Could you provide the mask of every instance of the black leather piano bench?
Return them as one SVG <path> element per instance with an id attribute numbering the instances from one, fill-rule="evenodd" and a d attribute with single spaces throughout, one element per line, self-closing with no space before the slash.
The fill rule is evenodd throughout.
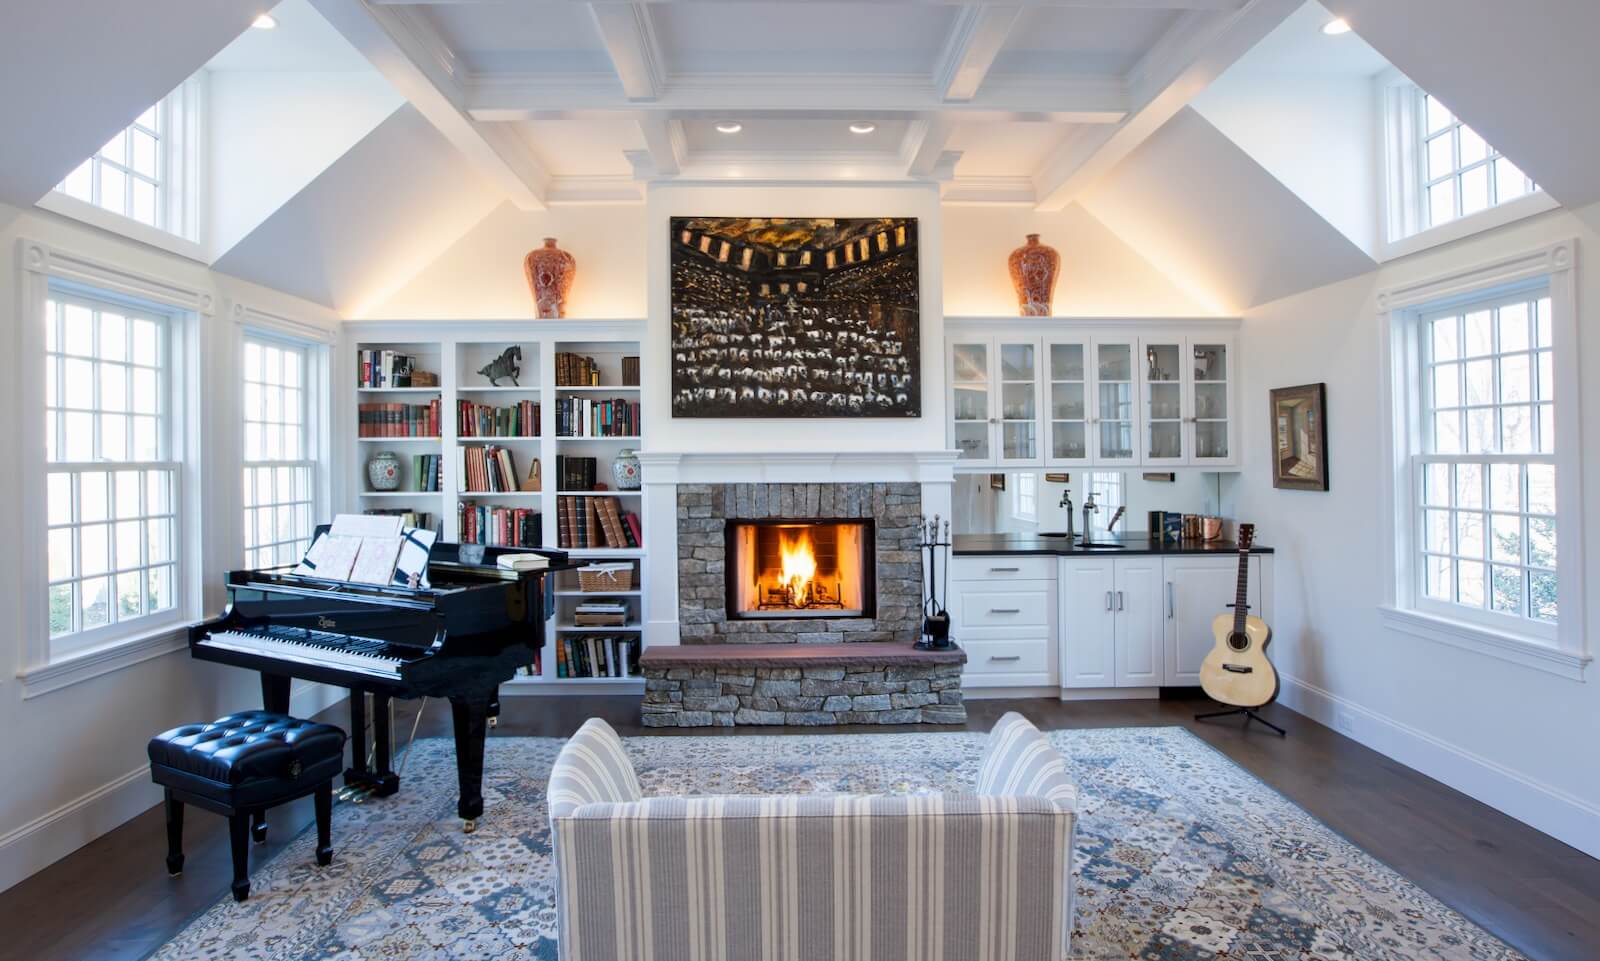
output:
<path id="1" fill-rule="evenodd" d="M 184 725 L 156 736 L 147 744 L 153 780 L 164 787 L 168 843 L 167 868 L 172 877 L 181 873 L 184 857 L 182 850 L 183 805 L 187 804 L 229 817 L 233 870 L 232 892 L 236 901 L 244 901 L 249 894 L 248 839 L 266 840 L 265 812 L 271 808 L 313 794 L 318 834 L 316 857 L 319 866 L 332 863 L 331 819 L 333 779 L 342 771 L 346 733 L 338 727 L 298 719 L 284 714 L 254 710 L 232 714 L 207 724 Z"/>

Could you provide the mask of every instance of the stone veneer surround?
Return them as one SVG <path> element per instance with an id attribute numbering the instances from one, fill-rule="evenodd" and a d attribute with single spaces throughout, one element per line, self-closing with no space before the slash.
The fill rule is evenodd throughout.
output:
<path id="1" fill-rule="evenodd" d="M 677 487 L 677 556 L 679 633 L 683 644 L 768 643 L 914 642 L 920 632 L 922 564 L 917 542 L 922 508 L 921 484 L 913 482 L 881 483 L 748 483 L 726 484 L 680 483 Z M 876 616 L 872 618 L 727 619 L 725 525 L 728 520 L 756 520 L 768 518 L 801 519 L 870 518 L 875 521 Z"/>

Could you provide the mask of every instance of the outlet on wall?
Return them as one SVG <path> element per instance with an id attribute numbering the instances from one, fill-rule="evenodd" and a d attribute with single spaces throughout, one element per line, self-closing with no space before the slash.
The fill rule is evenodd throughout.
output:
<path id="1" fill-rule="evenodd" d="M 1353 736 L 1354 732 L 1353 720 L 1349 712 L 1344 710 L 1335 710 L 1334 721 L 1336 729 L 1347 736 Z"/>

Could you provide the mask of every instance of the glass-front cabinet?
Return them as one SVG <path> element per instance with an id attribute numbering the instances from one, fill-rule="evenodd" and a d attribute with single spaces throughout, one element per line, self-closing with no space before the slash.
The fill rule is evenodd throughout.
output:
<path id="1" fill-rule="evenodd" d="M 950 344 L 950 372 L 952 425 L 951 441 L 960 453 L 961 467 L 1039 466 L 1043 461 L 1040 445 L 1040 341 L 1034 338 L 954 339 Z"/>
<path id="2" fill-rule="evenodd" d="M 1237 358 L 1233 333 L 1165 332 L 1152 323 L 1141 322 L 1141 336 L 1120 333 L 1112 326 L 1055 332 L 1036 326 L 1010 334 L 964 335 L 957 324 L 946 346 L 949 363 L 950 443 L 961 452 L 958 468 L 1027 466 L 1076 467 L 1105 465 L 1226 468 L 1238 465 L 1235 386 Z M 1041 331 L 1037 337 L 1021 333 L 1027 329 Z"/>

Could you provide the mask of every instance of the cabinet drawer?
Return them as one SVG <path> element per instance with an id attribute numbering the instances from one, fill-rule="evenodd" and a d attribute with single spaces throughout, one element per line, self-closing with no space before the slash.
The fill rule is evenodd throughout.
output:
<path id="1" fill-rule="evenodd" d="M 1049 582 L 1020 582 L 1010 589 L 1003 589 L 997 584 L 963 583 L 951 586 L 953 626 L 958 641 L 968 637 L 980 639 L 986 636 L 999 638 L 1049 636 L 1052 619 L 1051 605 L 1053 593 Z"/>
<path id="2" fill-rule="evenodd" d="M 1056 557 L 1051 556 L 1015 556 L 994 555 L 952 557 L 950 574 L 952 581 L 984 581 L 1055 580 Z"/>
<path id="3" fill-rule="evenodd" d="M 1049 651 L 1051 642 L 1047 639 L 1005 641 L 993 640 L 962 642 L 969 658 L 963 673 L 968 676 L 1003 674 L 1048 674 L 1050 667 Z"/>

